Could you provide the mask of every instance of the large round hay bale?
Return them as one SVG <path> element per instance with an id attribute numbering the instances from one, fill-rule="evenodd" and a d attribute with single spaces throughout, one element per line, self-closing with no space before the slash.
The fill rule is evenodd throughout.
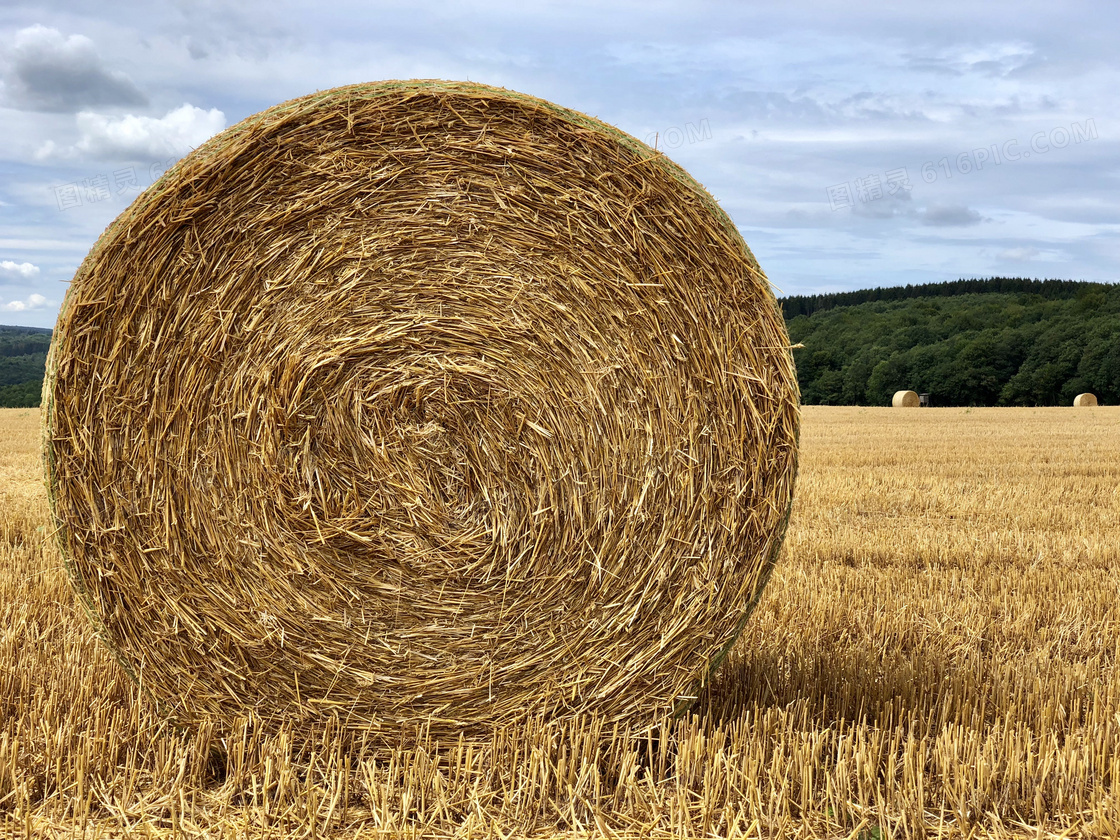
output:
<path id="1" fill-rule="evenodd" d="M 1092 407 L 1098 405 L 1097 397 L 1091 393 L 1083 393 L 1076 396 L 1073 403 L 1074 407 Z"/>
<path id="2" fill-rule="evenodd" d="M 727 650 L 761 593 L 788 519 L 795 473 L 799 402 L 788 337 L 765 276 L 730 221 L 705 191 L 665 157 L 597 120 L 524 95 L 472 84 L 423 81 L 354 85 L 290 101 L 241 122 L 182 160 L 113 223 L 78 269 L 60 317 L 45 387 L 47 469 L 54 511 L 72 578 L 121 662 L 178 720 L 225 719 L 248 712 L 299 727 L 335 716 L 350 730 L 374 728 L 395 739 L 422 726 L 441 738 L 474 733 L 532 714 L 561 719 L 592 711 L 608 723 L 649 717 L 679 704 Z"/>
<path id="3" fill-rule="evenodd" d="M 893 395 L 892 402 L 892 407 L 898 408 L 901 407 L 919 407 L 921 403 L 920 397 L 915 391 L 909 390 L 899 390 Z"/>

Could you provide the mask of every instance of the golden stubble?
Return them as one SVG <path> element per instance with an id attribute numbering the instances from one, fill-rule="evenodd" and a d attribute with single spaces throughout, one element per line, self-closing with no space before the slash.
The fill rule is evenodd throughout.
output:
<path id="1" fill-rule="evenodd" d="M 1120 409 L 872 409 L 805 407 L 797 496 L 785 547 L 766 592 L 729 659 L 691 714 L 642 737 L 590 718 L 560 729 L 538 721 L 497 729 L 483 742 L 426 742 L 417 748 L 384 751 L 340 731 L 259 734 L 251 718 L 179 732 L 164 722 L 99 642 L 66 578 L 51 535 L 39 453 L 37 411 L 0 411 L 0 826 L 15 837 L 606 836 L 637 837 L 1106 837 L 1120 834 L 1120 608 L 1117 547 L 1120 543 Z"/>

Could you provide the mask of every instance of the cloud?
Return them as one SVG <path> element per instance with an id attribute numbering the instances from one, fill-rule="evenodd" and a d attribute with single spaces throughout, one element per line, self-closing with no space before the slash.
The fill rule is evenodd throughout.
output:
<path id="1" fill-rule="evenodd" d="M 23 312 L 33 310 L 37 310 L 46 308 L 48 303 L 47 299 L 41 295 L 33 293 L 25 300 L 13 300 L 3 304 L 2 310 L 12 312 Z"/>
<path id="2" fill-rule="evenodd" d="M 29 262 L 17 263 L 10 260 L 0 261 L 0 277 L 11 278 L 25 279 L 37 276 L 40 272 L 39 267 Z"/>
<path id="3" fill-rule="evenodd" d="M 144 106 L 148 99 L 124 73 L 109 69 L 103 62 L 90 39 L 82 35 L 63 36 L 57 29 L 36 25 L 18 31 L 8 52 L 10 61 L 4 84 L 5 99 L 16 108 L 38 111 L 73 112 L 86 108 L 112 106 Z"/>
<path id="4" fill-rule="evenodd" d="M 892 218 L 896 216 L 913 216 L 915 212 L 911 205 L 911 193 L 900 187 L 893 195 L 885 190 L 880 197 L 865 201 L 861 201 L 852 207 L 853 215 L 879 219 Z"/>
<path id="5" fill-rule="evenodd" d="M 808 95 L 802 95 L 795 98 L 778 91 L 754 90 L 737 90 L 721 98 L 718 105 L 731 111 L 740 119 L 755 120 L 769 120 L 773 119 L 818 122 L 826 120 L 829 115 L 826 107 Z"/>
<path id="6" fill-rule="evenodd" d="M 73 146 L 61 147 L 49 140 L 36 151 L 37 159 L 87 157 L 103 158 L 146 159 L 182 156 L 226 127 L 224 112 L 214 108 L 206 110 L 185 103 L 160 118 L 132 115 L 116 117 L 90 112 L 80 112 L 76 118 L 81 137 Z"/>
<path id="7" fill-rule="evenodd" d="M 919 214 L 922 225 L 937 226 L 969 226 L 978 224 L 984 219 L 977 211 L 962 205 L 940 205 L 932 204 Z"/>
<path id="8" fill-rule="evenodd" d="M 918 72 L 957 77 L 973 74 L 988 77 L 1004 77 L 1035 61 L 1035 48 L 1030 42 L 991 42 L 979 45 L 958 43 L 948 46 L 935 55 L 904 55 L 904 67 Z"/>
<path id="9" fill-rule="evenodd" d="M 1017 261 L 1027 261 L 1032 260 L 1040 255 L 1040 251 L 1037 248 L 1026 246 L 1007 249 L 999 252 L 998 256 L 1002 259 Z"/>

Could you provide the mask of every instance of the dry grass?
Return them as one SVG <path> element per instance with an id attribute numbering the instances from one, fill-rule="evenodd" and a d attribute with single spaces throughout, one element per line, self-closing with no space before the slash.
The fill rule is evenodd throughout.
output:
<path id="1" fill-rule="evenodd" d="M 308 742 L 253 733 L 251 720 L 223 735 L 209 728 L 179 733 L 165 726 L 93 635 L 44 532 L 48 514 L 38 459 L 38 413 L 11 409 L 0 414 L 0 804 L 8 837 L 550 836 L 554 835 L 814 837 L 1113 837 L 1120 833 L 1120 556 L 1120 409 L 935 409 L 916 411 L 805 408 L 798 496 L 783 556 L 746 632 L 694 716 L 668 727 L 660 739 L 636 740 L 592 720 L 558 731 L 531 724 L 499 729 L 483 747 L 442 743 L 378 756 L 328 731 Z"/>

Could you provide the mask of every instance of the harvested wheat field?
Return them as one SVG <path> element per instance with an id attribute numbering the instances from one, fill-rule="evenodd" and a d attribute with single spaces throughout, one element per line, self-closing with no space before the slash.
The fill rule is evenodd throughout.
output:
<path id="1" fill-rule="evenodd" d="M 891 837 L 1107 837 L 1120 835 L 1120 409 L 933 409 L 918 411 L 806 407 L 803 413 L 800 475 L 789 531 L 774 574 L 735 649 L 691 714 L 640 737 L 592 718 L 557 728 L 533 721 L 496 729 L 483 741 L 430 741 L 409 750 L 376 749 L 353 732 L 259 733 L 252 718 L 178 731 L 165 723 L 93 633 L 51 538 L 39 450 L 38 411 L 0 411 L 0 818 L 4 837 L 508 837 L 529 836 L 886 838 Z"/>

